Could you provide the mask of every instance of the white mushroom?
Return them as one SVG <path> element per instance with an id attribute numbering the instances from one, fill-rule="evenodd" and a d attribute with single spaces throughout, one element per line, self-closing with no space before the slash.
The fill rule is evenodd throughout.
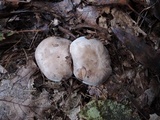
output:
<path id="1" fill-rule="evenodd" d="M 35 53 L 35 58 L 38 65 L 43 74 L 49 79 L 53 81 L 61 81 L 63 79 L 68 79 L 72 74 L 72 69 L 71 65 L 72 65 L 71 57 L 69 52 L 69 48 L 71 43 L 72 42 L 68 40 L 63 38 L 55 37 L 50 37 L 45 39 L 37 46 Z"/>
<path id="2" fill-rule="evenodd" d="M 74 68 L 73 69 L 74 74 L 78 79 L 83 80 L 83 83 L 90 85 L 96 86 L 105 81 L 111 75 L 112 69 L 110 65 L 110 58 L 108 52 L 108 51 L 101 42 L 95 39 L 88 39 L 84 37 L 79 37 L 81 38 L 78 38 L 70 44 L 70 52 L 72 57 L 73 63 Z"/>

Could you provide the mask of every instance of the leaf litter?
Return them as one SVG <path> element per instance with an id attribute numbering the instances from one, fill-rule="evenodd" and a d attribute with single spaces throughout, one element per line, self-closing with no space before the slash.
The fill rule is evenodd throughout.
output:
<path id="1" fill-rule="evenodd" d="M 99 1 L 95 0 L 60 0 L 52 1 L 48 0 L 44 1 L 38 1 L 34 0 L 30 1 L 25 1 L 18 0 L 10 2 L 7 0 L 0 3 L 0 26 L 0 78 L 1 82 L 0 87 L 0 119 L 4 120 L 9 119 L 21 120 L 23 119 L 30 120 L 34 119 L 38 120 L 60 120 L 99 119 L 107 119 L 109 115 L 115 115 L 113 114 L 116 109 L 125 110 L 133 116 L 146 120 L 156 120 L 160 114 L 159 91 L 160 86 L 159 83 L 159 31 L 159 0 L 139 0 L 103 0 Z M 102 43 L 108 48 L 111 59 L 111 63 L 113 72 L 109 79 L 106 82 L 99 86 L 94 87 L 85 85 L 79 81 L 73 76 L 69 80 L 65 80 L 60 83 L 52 82 L 46 79 L 39 69 L 34 61 L 34 55 L 35 49 L 40 42 L 48 36 L 57 36 L 72 40 L 78 37 L 83 36 L 99 38 Z M 127 116 L 126 113 L 124 119 L 131 119 Z M 107 102 L 111 105 L 109 107 Z"/>
<path id="2" fill-rule="evenodd" d="M 44 109 L 50 106 L 51 104 L 51 103 L 48 98 L 48 94 L 49 95 L 46 91 L 44 91 L 37 97 L 32 96 L 32 91 L 36 91 L 33 88 L 32 84 L 33 80 L 32 80 L 31 76 L 35 71 L 37 68 L 34 62 L 30 60 L 26 65 L 27 66 L 22 66 L 22 67 L 18 69 L 17 75 L 12 79 L 5 79 L 1 80 L 0 95 L 0 101 L 1 107 L 0 113 L 1 113 L 0 117 L 2 120 L 7 118 L 8 119 L 18 119 L 16 120 L 23 119 L 33 119 L 35 115 L 39 117 L 42 116 L 43 109 Z"/>

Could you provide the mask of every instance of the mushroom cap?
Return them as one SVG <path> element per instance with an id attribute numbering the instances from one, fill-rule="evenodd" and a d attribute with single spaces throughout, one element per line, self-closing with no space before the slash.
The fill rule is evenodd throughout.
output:
<path id="1" fill-rule="evenodd" d="M 53 81 L 61 81 L 63 79 L 67 79 L 71 77 L 72 73 L 72 62 L 71 57 L 69 52 L 69 48 L 71 43 L 72 42 L 68 40 L 63 38 L 57 37 L 48 37 L 41 42 L 36 49 L 35 54 L 35 58 L 38 65 L 43 74 L 49 79 Z"/>
<path id="2" fill-rule="evenodd" d="M 88 39 L 84 37 L 79 37 L 71 43 L 70 48 L 70 52 L 72 57 L 73 63 L 73 72 L 76 77 L 81 80 L 83 80 L 83 83 L 94 86 L 98 85 L 103 82 L 107 80 L 107 78 L 111 75 L 112 71 L 112 69 L 110 65 L 110 57 L 108 53 L 108 51 L 100 41 L 95 39 Z"/>

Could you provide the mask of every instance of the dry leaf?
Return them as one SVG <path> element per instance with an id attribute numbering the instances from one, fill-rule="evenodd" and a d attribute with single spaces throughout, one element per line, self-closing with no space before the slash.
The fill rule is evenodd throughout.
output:
<path id="1" fill-rule="evenodd" d="M 7 73 L 7 70 L 3 67 L 0 65 L 0 73 L 5 74 L 3 73 Z"/>
<path id="2" fill-rule="evenodd" d="M 39 118 L 43 119 L 42 115 L 42 111 L 51 104 L 49 100 L 48 99 L 48 92 L 44 91 L 37 97 L 34 96 L 30 93 L 34 90 L 31 86 L 32 81 L 31 76 L 36 70 L 37 68 L 34 62 L 32 61 L 28 61 L 27 65 L 20 68 L 19 69 L 17 75 L 12 79 L 8 80 L 3 79 L 1 82 L 0 89 L 0 119 L 3 120 L 9 119 L 16 120 L 33 120 L 34 118 L 34 117 L 38 119 Z"/>
<path id="3" fill-rule="evenodd" d="M 159 62 L 160 54 L 158 53 L 153 49 L 145 43 L 145 41 L 137 37 L 132 34 L 128 33 L 128 30 L 126 33 L 123 29 L 117 28 L 112 28 L 112 29 L 114 33 L 121 42 L 133 53 L 137 61 L 138 61 L 146 67 L 151 69 L 153 71 L 158 74 L 160 74 L 160 66 Z"/>
<path id="4" fill-rule="evenodd" d="M 96 22 L 100 12 L 96 7 L 92 6 L 86 6 L 88 7 L 81 8 L 77 8 L 77 15 L 81 18 L 86 22 L 92 25 L 97 25 L 97 23 Z"/>
<path id="5" fill-rule="evenodd" d="M 111 10 L 111 14 L 113 15 L 114 19 L 111 20 L 111 27 L 119 27 L 123 28 L 130 33 L 139 36 L 137 35 L 141 34 L 144 36 L 148 35 L 138 26 L 138 25 L 130 16 L 122 11 L 115 8 Z"/>
<path id="6" fill-rule="evenodd" d="M 79 105 L 81 101 L 81 95 L 77 94 L 77 92 L 76 92 L 72 94 L 71 95 L 65 102 L 65 105 L 64 110 L 68 117 L 72 120 L 78 120 L 78 114 L 80 111 L 80 106 Z"/>
<path id="7" fill-rule="evenodd" d="M 114 4 L 127 5 L 128 4 L 128 0 L 87 0 L 88 2 L 93 3 L 97 5 L 101 5 L 110 4 Z"/>
<path id="8" fill-rule="evenodd" d="M 158 116 L 158 115 L 154 113 L 155 114 L 150 114 L 150 119 L 148 120 L 160 120 L 160 116 Z"/>
<path id="9" fill-rule="evenodd" d="M 71 1 L 72 0 L 63 0 L 63 1 L 56 3 L 55 2 L 54 4 L 48 3 L 52 5 L 48 5 L 53 7 L 50 8 L 55 10 L 53 11 L 57 12 L 56 13 L 66 17 L 68 16 L 70 11 L 73 9 L 73 5 Z"/>

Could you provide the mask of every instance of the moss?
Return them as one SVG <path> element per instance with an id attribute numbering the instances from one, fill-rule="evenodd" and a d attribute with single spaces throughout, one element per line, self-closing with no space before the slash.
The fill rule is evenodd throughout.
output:
<path id="1" fill-rule="evenodd" d="M 83 107 L 79 115 L 81 119 L 90 120 L 140 120 L 140 119 L 137 114 L 137 116 L 132 115 L 132 110 L 128 107 L 122 104 L 118 103 L 115 101 L 108 100 L 104 101 L 99 100 L 97 101 L 94 100 L 90 102 Z"/>

